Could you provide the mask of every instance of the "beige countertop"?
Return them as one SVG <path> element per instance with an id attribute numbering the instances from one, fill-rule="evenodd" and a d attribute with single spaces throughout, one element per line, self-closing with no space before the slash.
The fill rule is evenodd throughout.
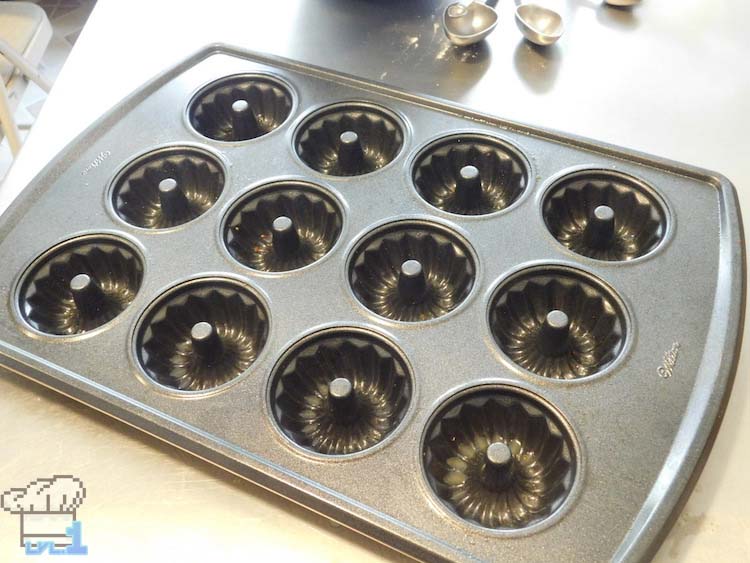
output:
<path id="1" fill-rule="evenodd" d="M 661 2 L 647 0 L 633 12 L 606 9 L 586 0 L 560 0 L 554 5 L 567 16 L 567 33 L 559 45 L 544 53 L 521 42 L 512 19 L 511 2 L 500 2 L 501 25 L 484 47 L 463 58 L 447 45 L 436 16 L 442 3 L 350 0 L 277 0 L 271 3 L 245 3 L 215 0 L 209 3 L 100 0 L 61 74 L 0 194 L 2 210 L 61 148 L 111 106 L 150 77 L 209 42 L 220 41 L 318 64 L 456 101 L 510 119 L 566 131 L 717 170 L 736 183 L 745 217 L 750 217 L 750 72 L 745 22 L 750 21 L 750 4 L 741 0 Z M 0 490 L 24 485 L 33 478 L 69 472 L 85 481 L 88 496 L 81 513 L 91 560 L 112 562 L 198 560 L 208 553 L 214 560 L 395 561 L 405 559 L 360 536 L 92 410 L 5 371 L 0 376 Z M 747 341 L 724 422 L 701 478 L 659 553 L 657 561 L 750 561 L 750 424 Z M 26 559 L 18 546 L 18 518 L 0 514 L 0 562 Z"/>

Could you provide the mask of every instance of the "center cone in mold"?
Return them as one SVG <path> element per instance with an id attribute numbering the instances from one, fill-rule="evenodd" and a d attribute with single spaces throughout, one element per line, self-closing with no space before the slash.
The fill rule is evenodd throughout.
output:
<path id="1" fill-rule="evenodd" d="M 362 169 L 364 163 L 365 157 L 361 142 L 358 134 L 353 131 L 344 131 L 339 137 L 339 161 L 342 168 L 347 172 L 351 174 L 356 174 L 358 170 Z"/>
<path id="2" fill-rule="evenodd" d="M 219 336 L 215 328 L 211 323 L 204 321 L 200 321 L 192 326 L 190 336 L 193 347 L 199 357 L 204 361 L 210 364 L 214 364 L 218 358 L 222 355 L 223 347 Z"/>
<path id="3" fill-rule="evenodd" d="M 615 232 L 615 215 L 614 211 L 611 207 L 604 205 L 600 205 L 595 208 L 588 220 L 585 231 L 585 240 L 592 248 L 596 248 L 604 250 L 611 246 Z"/>
<path id="4" fill-rule="evenodd" d="M 490 490 L 498 492 L 504 491 L 512 485 L 513 471 L 513 456 L 511 448 L 505 443 L 501 441 L 490 443 L 485 452 L 485 469 L 483 473 L 483 478 L 485 486 Z"/>
<path id="5" fill-rule="evenodd" d="M 300 243 L 299 236 L 293 221 L 287 216 L 281 215 L 272 221 L 272 245 L 277 254 L 283 257 L 288 258 L 298 250 Z"/>
<path id="6" fill-rule="evenodd" d="M 398 290 L 404 300 L 414 304 L 421 302 L 425 297 L 427 290 L 427 285 L 425 273 L 422 264 L 418 260 L 410 259 L 402 262 L 399 273 Z"/>
<path id="7" fill-rule="evenodd" d="M 546 355 L 555 357 L 565 354 L 567 350 L 570 330 L 570 320 L 567 314 L 560 310 L 552 310 L 546 316 L 541 329 L 541 334 L 540 345 L 543 351 Z"/>
<path id="8" fill-rule="evenodd" d="M 341 423 L 351 423 L 356 419 L 358 412 L 358 403 L 356 394 L 352 383 L 350 379 L 345 377 L 335 377 L 328 385 L 328 395 L 333 416 Z"/>
<path id="9" fill-rule="evenodd" d="M 74 276 L 69 283 L 69 287 L 75 304 L 81 314 L 88 317 L 96 317 L 105 305 L 106 297 L 99 284 L 86 273 L 81 273 Z"/>
<path id="10" fill-rule="evenodd" d="M 456 194 L 456 198 L 459 205 L 465 208 L 473 208 L 479 204 L 482 194 L 481 179 L 479 171 L 475 166 L 468 165 L 461 168 L 457 179 Z"/>
<path id="11" fill-rule="evenodd" d="M 255 116 L 250 107 L 249 103 L 244 99 L 237 99 L 231 105 L 231 121 L 235 136 L 239 139 L 248 139 L 257 136 L 255 132 L 260 130 Z"/>
<path id="12" fill-rule="evenodd" d="M 179 223 L 182 219 L 190 214 L 190 203 L 181 187 L 174 178 L 165 178 L 158 183 L 158 192 L 159 200 L 162 212 L 172 223 Z"/>

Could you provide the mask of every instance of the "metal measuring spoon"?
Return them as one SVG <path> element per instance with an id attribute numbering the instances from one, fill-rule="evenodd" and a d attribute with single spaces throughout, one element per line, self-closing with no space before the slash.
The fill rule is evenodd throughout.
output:
<path id="1" fill-rule="evenodd" d="M 487 0 L 484 2 L 474 1 L 467 5 L 457 2 L 448 5 L 443 14 L 443 28 L 447 37 L 454 45 L 465 46 L 475 44 L 482 40 L 494 30 L 498 22 L 498 16 L 494 8 L 498 0 Z"/>
<path id="2" fill-rule="evenodd" d="M 562 36 L 564 29 L 562 17 L 558 13 L 553 10 L 542 7 L 532 3 L 522 5 L 521 0 L 516 0 L 515 20 L 518 27 L 521 32 L 528 41 L 540 46 L 548 46 L 553 44 Z M 629 1 L 627 0 L 610 0 L 613 1 Z"/>

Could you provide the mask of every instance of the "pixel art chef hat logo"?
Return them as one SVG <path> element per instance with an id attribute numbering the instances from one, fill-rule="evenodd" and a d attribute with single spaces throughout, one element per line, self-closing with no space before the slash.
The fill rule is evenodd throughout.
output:
<path id="1" fill-rule="evenodd" d="M 87 554 L 87 547 L 81 544 L 81 522 L 76 520 L 76 511 L 82 504 L 86 496 L 86 490 L 83 483 L 79 478 L 69 475 L 56 475 L 50 478 L 41 478 L 31 482 L 25 488 L 13 488 L 4 492 L 0 498 L 0 506 L 3 510 L 20 516 L 20 547 L 26 547 L 26 554 L 40 554 L 46 551 L 52 554 Z"/>

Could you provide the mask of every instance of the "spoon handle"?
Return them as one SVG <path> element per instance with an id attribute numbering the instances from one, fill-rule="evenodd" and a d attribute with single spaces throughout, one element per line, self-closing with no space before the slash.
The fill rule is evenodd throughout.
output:
<path id="1" fill-rule="evenodd" d="M 484 4 L 492 8 L 494 8 L 497 6 L 498 2 L 498 0 L 484 0 Z"/>

